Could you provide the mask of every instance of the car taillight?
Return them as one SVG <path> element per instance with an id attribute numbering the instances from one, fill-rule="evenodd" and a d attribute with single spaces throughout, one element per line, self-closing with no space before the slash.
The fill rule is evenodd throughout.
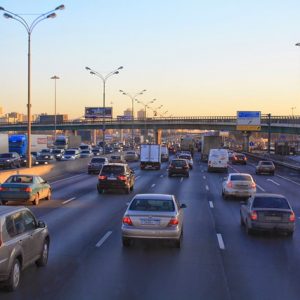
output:
<path id="1" fill-rule="evenodd" d="M 247 157 L 245 157 L 244 160 L 247 160 Z"/>
<path id="2" fill-rule="evenodd" d="M 237 160 L 237 157 L 233 157 L 234 160 Z"/>
<path id="3" fill-rule="evenodd" d="M 211 161 L 208 161 L 208 165 L 210 166 L 211 165 Z"/>
<path id="4" fill-rule="evenodd" d="M 173 217 L 174 218 L 171 218 L 168 224 L 168 226 L 175 226 L 179 224 L 179 220 L 177 218 Z"/>
<path id="5" fill-rule="evenodd" d="M 189 167 L 190 166 L 186 165 L 182 168 L 185 169 L 189 169 Z"/>
<path id="6" fill-rule="evenodd" d="M 8 188 L 2 187 L 0 187 L 0 191 L 8 191 Z"/>
<path id="7" fill-rule="evenodd" d="M 295 216 L 294 212 L 291 212 L 290 216 L 289 217 L 289 221 L 291 222 L 295 222 Z"/>
<path id="8" fill-rule="evenodd" d="M 119 175 L 118 178 L 119 180 L 126 181 L 127 177 L 124 175 Z"/>
<path id="9" fill-rule="evenodd" d="M 251 187 L 252 189 L 256 188 L 256 183 L 252 182 L 254 183 L 251 183 Z"/>
<path id="10" fill-rule="evenodd" d="M 252 211 L 250 214 L 250 219 L 253 221 L 257 220 L 258 218 L 257 212 L 256 211 Z"/>
<path id="11" fill-rule="evenodd" d="M 229 188 L 233 188 L 233 184 L 230 180 L 227 184 L 228 189 Z"/>
<path id="12" fill-rule="evenodd" d="M 24 192 L 30 192 L 28 193 L 32 192 L 32 189 L 30 187 L 27 187 L 22 189 Z"/>
<path id="13" fill-rule="evenodd" d="M 107 176 L 101 175 L 97 178 L 100 180 L 104 180 L 108 177 Z"/>
<path id="14" fill-rule="evenodd" d="M 129 225 L 133 225 L 131 220 L 129 216 L 124 216 L 123 219 L 123 224 Z"/>

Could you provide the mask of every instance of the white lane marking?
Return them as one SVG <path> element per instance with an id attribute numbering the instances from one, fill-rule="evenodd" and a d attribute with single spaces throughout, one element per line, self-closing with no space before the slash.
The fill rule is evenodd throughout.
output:
<path id="1" fill-rule="evenodd" d="M 87 173 L 83 173 L 78 175 L 77 175 L 66 178 L 51 182 L 51 184 L 53 184 L 67 180 L 75 178 L 83 175 Z"/>
<path id="2" fill-rule="evenodd" d="M 63 206 L 64 205 L 76 199 L 76 197 L 72 197 L 74 198 L 71 198 L 67 200 L 62 202 Z"/>
<path id="3" fill-rule="evenodd" d="M 138 176 L 134 179 L 137 180 L 142 176 Z"/>
<path id="4" fill-rule="evenodd" d="M 265 192 L 265 189 L 260 186 L 261 185 L 256 184 L 257 188 L 258 188 L 262 191 Z"/>
<path id="5" fill-rule="evenodd" d="M 300 186 L 300 183 L 294 181 L 290 179 L 280 175 L 275 175 L 278 177 L 284 179 L 297 185 Z"/>
<path id="6" fill-rule="evenodd" d="M 0 260 L 0 264 L 1 264 L 7 261 L 9 259 L 7 258 Z"/>
<path id="7" fill-rule="evenodd" d="M 241 172 L 234 167 L 229 165 L 228 167 L 233 169 L 235 172 L 239 173 Z"/>
<path id="8" fill-rule="evenodd" d="M 108 238 L 112 233 L 112 231 L 108 231 L 98 242 L 96 245 L 97 248 L 99 248 Z"/>
<path id="9" fill-rule="evenodd" d="M 152 188 L 154 188 L 156 184 L 152 184 L 151 187 Z"/>
<path id="10" fill-rule="evenodd" d="M 203 179 L 206 179 L 206 176 L 203 176 Z"/>
<path id="11" fill-rule="evenodd" d="M 273 183 L 278 186 L 280 186 L 280 184 L 275 181 L 271 179 L 267 179 L 267 181 L 269 181 Z"/>
<path id="12" fill-rule="evenodd" d="M 160 175 L 160 179 L 161 178 L 165 175 L 161 174 L 163 175 Z"/>
<path id="13" fill-rule="evenodd" d="M 180 182 L 181 184 L 183 181 L 183 177 L 181 177 Z"/>
<path id="14" fill-rule="evenodd" d="M 209 201 L 209 204 L 210 208 L 214 208 L 213 202 L 211 201 Z"/>
<path id="15" fill-rule="evenodd" d="M 208 192 L 209 190 L 209 188 L 207 184 L 205 187 Z"/>
<path id="16" fill-rule="evenodd" d="M 221 234 L 219 233 L 217 233 L 217 237 L 219 245 L 219 248 L 222 250 L 226 249 L 225 248 L 224 242 Z"/>

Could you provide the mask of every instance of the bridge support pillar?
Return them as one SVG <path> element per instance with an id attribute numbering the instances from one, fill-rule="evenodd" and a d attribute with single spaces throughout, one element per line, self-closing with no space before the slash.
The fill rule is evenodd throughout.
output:
<path id="1" fill-rule="evenodd" d="M 97 130 L 96 129 L 92 129 L 91 132 L 91 137 L 92 141 L 91 141 L 95 146 L 97 142 L 96 136 L 97 132 Z"/>
<path id="2" fill-rule="evenodd" d="M 161 140 L 162 130 L 160 129 L 155 129 L 154 131 L 154 135 L 155 143 L 157 144 L 161 144 Z"/>
<path id="3" fill-rule="evenodd" d="M 249 139 L 251 135 L 251 132 L 249 131 L 244 131 L 243 134 L 243 151 L 245 152 L 249 152 Z"/>
<path id="4" fill-rule="evenodd" d="M 77 130 L 72 130 L 73 135 L 76 136 L 77 136 Z"/>

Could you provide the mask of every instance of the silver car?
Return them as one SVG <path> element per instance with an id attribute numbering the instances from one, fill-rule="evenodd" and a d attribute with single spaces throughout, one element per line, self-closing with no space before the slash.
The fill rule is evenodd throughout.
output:
<path id="1" fill-rule="evenodd" d="M 293 235 L 295 229 L 295 225 L 296 217 L 288 201 L 284 196 L 276 194 L 269 194 L 257 193 L 248 199 L 248 201 L 242 204 L 240 209 L 241 225 L 245 227 L 248 234 L 252 233 L 254 230 L 277 231 L 281 231 L 285 232 L 289 235 Z"/>
<path id="2" fill-rule="evenodd" d="M 47 227 L 44 222 L 37 220 L 30 210 L 24 207 L 14 207 L 0 206 L 0 280 L 7 287 L 9 291 L 14 291 L 19 286 L 21 275 L 21 270 L 34 263 L 38 266 L 45 266 L 48 260 L 49 246 L 50 240 Z"/>
<path id="3" fill-rule="evenodd" d="M 180 204 L 174 195 L 162 194 L 137 194 L 130 203 L 124 215 L 121 229 L 122 231 L 122 238 L 123 246 L 128 247 L 133 239 L 150 239 L 169 240 L 174 241 L 177 248 L 180 248 L 182 239 L 183 229 L 183 209 L 187 206 L 184 204 Z"/>
<path id="4" fill-rule="evenodd" d="M 222 196 L 224 199 L 228 199 L 230 197 L 249 197 L 255 193 L 256 193 L 256 184 L 250 174 L 242 173 L 231 173 L 223 183 L 222 192 Z"/>

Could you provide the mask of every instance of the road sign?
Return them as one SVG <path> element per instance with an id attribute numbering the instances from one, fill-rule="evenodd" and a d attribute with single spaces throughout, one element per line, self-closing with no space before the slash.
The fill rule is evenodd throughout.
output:
<path id="1" fill-rule="evenodd" d="M 236 129 L 242 131 L 260 131 L 261 129 L 261 112 L 259 111 L 238 111 L 237 114 L 237 118 Z"/>
<path id="2" fill-rule="evenodd" d="M 249 144 L 250 147 L 253 147 L 254 146 L 254 142 L 252 141 L 250 141 Z"/>

